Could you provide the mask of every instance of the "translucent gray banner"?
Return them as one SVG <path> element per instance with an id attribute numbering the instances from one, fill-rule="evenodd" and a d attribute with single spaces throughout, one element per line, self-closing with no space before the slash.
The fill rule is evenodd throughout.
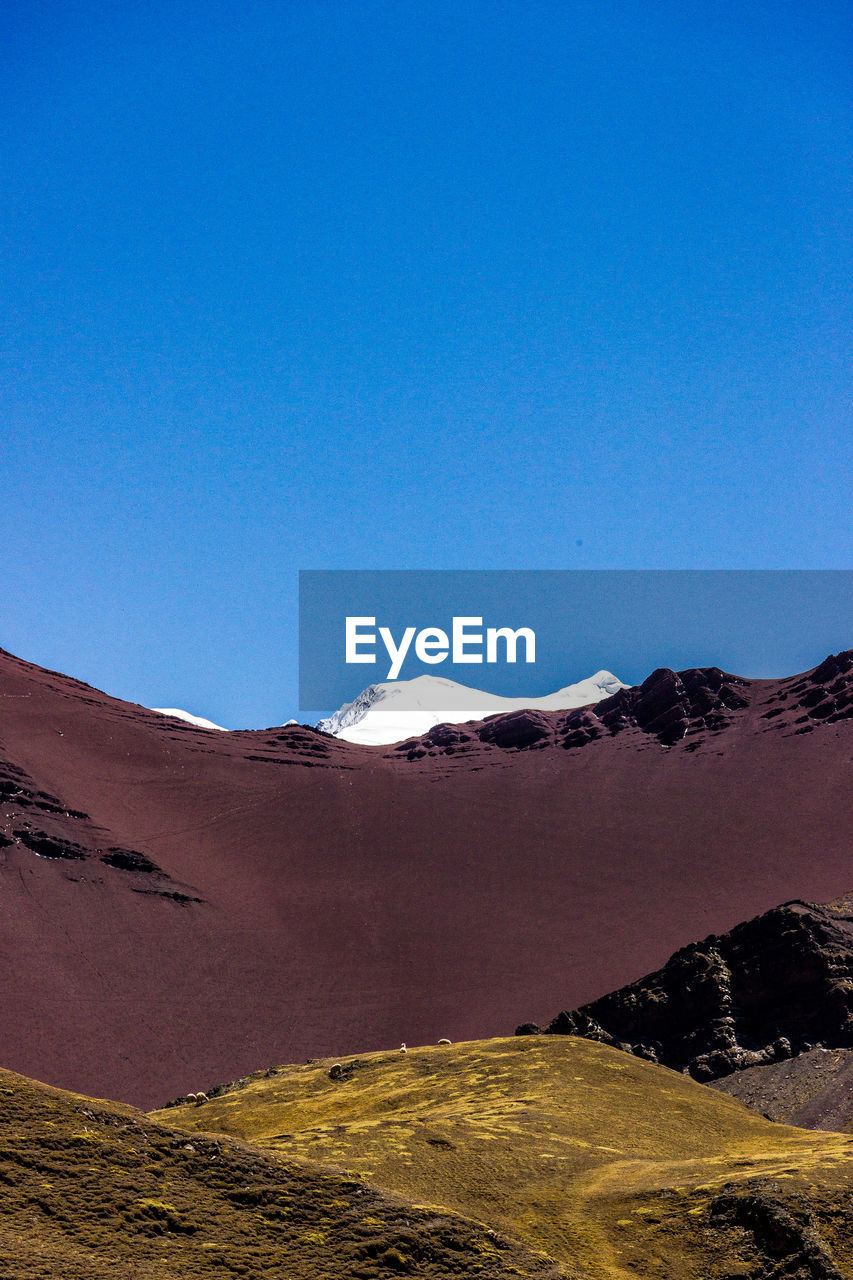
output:
<path id="1" fill-rule="evenodd" d="M 355 698 L 367 685 L 394 684 L 398 706 L 446 701 L 449 719 L 473 718 L 483 704 L 451 688 L 448 682 L 512 699 L 541 699 L 605 671 L 627 684 L 637 683 L 657 667 L 717 666 L 745 677 L 782 676 L 815 666 L 828 652 L 853 647 L 853 572 L 849 571 L 302 571 L 300 575 L 300 710 L 330 711 Z"/>

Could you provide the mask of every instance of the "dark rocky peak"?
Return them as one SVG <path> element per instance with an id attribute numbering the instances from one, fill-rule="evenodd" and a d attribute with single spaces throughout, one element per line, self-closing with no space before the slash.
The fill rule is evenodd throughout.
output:
<path id="1" fill-rule="evenodd" d="M 416 760 L 428 755 L 450 756 L 481 751 L 483 746 L 504 751 L 517 751 L 546 746 L 554 741 L 558 719 L 557 714 L 525 709 L 505 714 L 501 713 L 490 716 L 483 721 L 460 724 L 443 723 L 435 726 L 423 735 L 395 745 L 388 754 L 395 757 Z"/>
<path id="2" fill-rule="evenodd" d="M 443 723 L 433 727 L 425 737 L 425 741 L 434 746 L 453 748 L 478 740 L 475 734 L 471 732 L 463 725 L 448 723 Z"/>
<path id="3" fill-rule="evenodd" d="M 685 738 L 723 729 L 733 721 L 738 713 L 748 706 L 751 681 L 734 676 L 714 667 L 676 672 L 668 668 L 658 668 L 640 685 L 625 689 L 594 705 L 565 713 L 558 726 L 558 739 L 565 748 L 575 748 L 601 737 L 612 736 L 626 730 L 637 729 L 666 746 L 671 746 Z"/>
<path id="4" fill-rule="evenodd" d="M 686 740 L 685 750 L 695 750 L 708 733 L 718 733 L 732 725 L 759 696 L 768 730 L 778 727 L 794 733 L 808 732 L 820 722 L 830 723 L 853 716 L 853 650 L 828 657 L 810 673 L 777 681 L 755 681 L 730 674 L 717 667 L 693 668 L 677 672 L 668 668 L 657 668 L 641 683 L 586 707 L 557 712 L 526 710 L 490 716 L 486 720 L 463 725 L 441 724 L 423 735 L 392 746 L 387 755 L 415 761 L 427 756 L 469 755 L 491 750 L 522 751 L 555 744 L 570 750 L 627 731 L 638 731 L 668 748 Z"/>
<path id="5" fill-rule="evenodd" d="M 725 728 L 741 710 L 748 706 L 750 681 L 727 674 L 718 668 L 690 669 L 679 673 L 663 667 L 653 672 L 641 685 L 620 691 L 599 703 L 566 711 L 550 712 L 528 709 L 488 717 L 485 721 L 459 725 L 441 724 L 425 734 L 394 746 L 388 754 L 413 760 L 429 755 L 471 754 L 485 747 L 508 751 L 537 749 L 553 744 L 570 749 L 630 729 L 638 729 L 668 747 L 688 736 Z"/>
<path id="6" fill-rule="evenodd" d="M 545 1034 L 569 1034 L 597 1040 L 708 1081 L 740 1069 L 793 1056 L 819 1045 L 828 1048 L 853 1047 L 853 915 L 849 896 L 827 907 L 792 901 L 741 924 L 724 935 L 714 935 L 678 950 L 662 969 L 578 1009 L 560 1013 L 545 1029 Z M 538 1031 L 533 1024 L 524 1024 L 519 1033 Z"/>
<path id="7" fill-rule="evenodd" d="M 831 688 L 838 693 L 842 688 L 848 690 L 853 686 L 853 650 L 847 650 L 835 655 L 830 655 L 810 673 L 808 677 L 812 684 Z"/>
<path id="8" fill-rule="evenodd" d="M 802 708 L 810 719 L 829 723 L 853 716 L 853 649 L 835 655 L 830 655 L 813 671 L 792 681 L 787 687 L 797 706 Z"/>
<path id="9" fill-rule="evenodd" d="M 721 729 L 731 722 L 733 713 L 746 707 L 749 701 L 745 695 L 751 682 L 726 674 L 717 667 L 678 672 L 665 668 L 656 669 L 641 685 L 621 691 L 592 708 L 594 716 L 612 733 L 634 725 L 666 745 L 674 744 L 692 731 Z"/>
<path id="10" fill-rule="evenodd" d="M 527 709 L 491 717 L 482 726 L 478 735 L 481 742 L 489 743 L 504 749 L 522 749 L 543 746 L 554 740 L 555 730 L 553 714 Z"/>

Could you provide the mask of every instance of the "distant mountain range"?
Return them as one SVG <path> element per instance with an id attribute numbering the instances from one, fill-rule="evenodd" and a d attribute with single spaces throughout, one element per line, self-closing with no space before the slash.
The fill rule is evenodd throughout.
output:
<path id="1" fill-rule="evenodd" d="M 354 701 L 343 706 L 330 717 L 317 722 L 317 729 L 351 742 L 379 745 L 391 744 L 424 734 L 440 723 L 456 724 L 484 720 L 492 716 L 521 710 L 558 711 L 594 704 L 628 686 L 608 671 L 600 670 L 592 676 L 545 696 L 510 698 L 492 694 L 439 677 L 421 676 L 414 679 L 369 685 Z"/>
<path id="2" fill-rule="evenodd" d="M 601 670 L 589 678 L 542 697 L 507 698 L 465 686 L 444 678 L 427 676 L 371 685 L 329 717 L 319 721 L 316 726 L 319 731 L 353 742 L 372 745 L 388 745 L 421 735 L 441 723 L 460 724 L 528 708 L 546 711 L 564 710 L 592 704 L 628 686 L 607 671 Z M 178 708 L 158 708 L 151 709 L 200 728 L 225 731 L 221 725 Z M 297 724 L 297 720 L 288 720 L 287 725 Z"/>

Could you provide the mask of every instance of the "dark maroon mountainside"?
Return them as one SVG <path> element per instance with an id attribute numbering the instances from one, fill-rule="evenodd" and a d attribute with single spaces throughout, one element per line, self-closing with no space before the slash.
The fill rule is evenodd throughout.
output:
<path id="1" fill-rule="evenodd" d="M 94 861 L 125 874 L 126 887 L 135 893 L 153 894 L 181 902 L 201 902 L 189 886 L 176 884 L 147 856 L 134 850 L 106 844 L 104 838 L 106 833 L 94 825 L 88 814 L 76 809 L 65 807 L 58 797 L 40 788 L 25 770 L 0 756 L 0 852 L 16 849 L 39 858 L 68 864 L 64 874 L 73 881 L 72 865 Z"/>
<path id="2" fill-rule="evenodd" d="M 539 1018 L 562 1006 L 577 1008 L 656 969 L 688 939 L 721 934 L 783 900 L 826 901 L 852 883 L 853 664 L 849 652 L 827 660 L 809 674 L 776 681 L 750 681 L 716 671 L 656 672 L 640 686 L 577 712 L 523 712 L 432 732 L 389 749 L 354 746 L 301 726 L 235 733 L 210 732 L 114 699 L 81 683 L 0 652 L 0 1058 L 7 1067 L 64 1087 L 148 1105 L 276 1063 L 411 1043 L 501 1035 L 522 1010 Z"/>

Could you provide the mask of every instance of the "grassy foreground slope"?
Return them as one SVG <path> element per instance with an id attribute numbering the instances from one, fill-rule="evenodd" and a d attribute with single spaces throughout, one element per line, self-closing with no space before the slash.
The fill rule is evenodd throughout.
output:
<path id="1" fill-rule="evenodd" d="M 62 1092 L 0 1070 L 0 1277 L 5 1280 L 187 1280 L 197 1277 L 239 1277 L 254 1280 L 383 1280 L 414 1270 L 424 1277 L 547 1278 L 565 1274 L 546 1261 L 454 1215 L 421 1210 L 340 1173 L 280 1159 L 227 1138 L 201 1138 L 155 1123 L 131 1108 Z"/>
<path id="2" fill-rule="evenodd" d="M 781 1259 L 786 1276 L 841 1277 L 853 1263 L 853 1137 L 779 1126 L 677 1073 L 598 1044 L 569 1037 L 520 1037 L 324 1061 L 260 1073 L 223 1090 L 202 1105 L 170 1107 L 159 1115 L 189 1128 L 235 1135 L 286 1157 L 311 1157 L 362 1174 L 378 1185 L 422 1203 L 462 1213 L 548 1254 L 575 1273 L 590 1277 L 723 1277 L 768 1275 Z"/>

